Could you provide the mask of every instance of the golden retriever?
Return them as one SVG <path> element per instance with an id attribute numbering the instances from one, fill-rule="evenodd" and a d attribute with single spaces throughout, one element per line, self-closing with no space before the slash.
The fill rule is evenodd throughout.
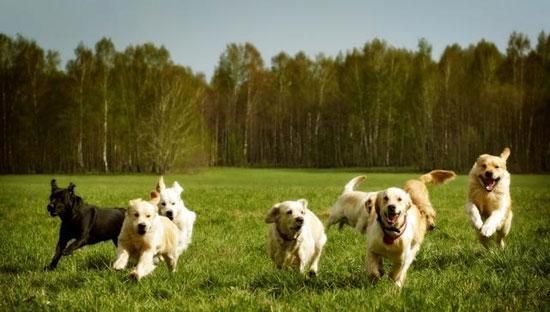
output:
<path id="1" fill-rule="evenodd" d="M 315 214 L 308 209 L 308 202 L 304 199 L 300 199 L 296 201 L 287 201 L 276 204 L 269 211 L 265 219 L 266 223 L 272 224 L 268 234 L 268 247 L 270 256 L 277 267 L 280 268 L 287 266 L 298 268 L 303 275 L 307 268 L 309 276 L 313 276 L 317 275 L 320 256 L 323 248 L 327 240 L 322 223 Z"/>
<path id="2" fill-rule="evenodd" d="M 402 287 L 408 270 L 421 246 L 426 232 L 434 224 L 435 212 L 430 202 L 425 184 L 429 183 L 440 184 L 452 179 L 455 175 L 453 171 L 436 170 L 420 177 L 418 180 L 410 180 L 405 183 L 405 189 L 392 187 L 378 193 L 375 203 L 375 210 L 376 216 L 367 229 L 367 270 L 370 280 L 376 281 L 383 273 L 383 259 L 385 258 L 391 261 L 393 265 L 390 277 L 398 287 Z"/>
<path id="3" fill-rule="evenodd" d="M 469 174 L 469 187 L 468 198 L 465 208 L 466 212 L 469 216 L 473 227 L 477 230 L 480 241 L 484 247 L 488 248 L 489 238 L 496 233 L 496 242 L 501 249 L 505 247 L 504 237 L 506 237 L 511 228 L 513 214 L 511 209 L 510 182 L 510 173 L 507 171 L 506 162 L 510 154 L 510 150 L 507 146 L 499 156 L 483 154 L 478 157 Z"/>
<path id="4" fill-rule="evenodd" d="M 376 199 L 377 192 L 368 192 L 356 191 L 355 188 L 365 180 L 367 176 L 359 176 L 352 179 L 346 184 L 342 193 L 333 206 L 327 223 L 327 228 L 329 228 L 335 224 L 339 224 L 340 230 L 346 224 L 354 228 L 362 234 L 366 233 L 367 226 L 370 222 L 369 220 L 375 214 L 371 213 L 374 209 L 374 203 Z"/>
<path id="5" fill-rule="evenodd" d="M 158 210 L 157 206 L 160 199 L 158 193 L 152 192 L 150 201 L 141 200 L 142 198 L 130 200 L 126 214 L 118 240 L 117 254 L 117 258 L 113 265 L 114 270 L 121 270 L 125 268 L 130 258 L 137 260 L 137 267 L 132 271 L 131 276 L 138 280 L 152 272 L 155 268 L 154 258 L 159 255 L 167 264 L 172 272 L 176 271 L 178 256 L 178 243 L 179 231 L 176 225 L 166 217 L 158 215 Z"/>

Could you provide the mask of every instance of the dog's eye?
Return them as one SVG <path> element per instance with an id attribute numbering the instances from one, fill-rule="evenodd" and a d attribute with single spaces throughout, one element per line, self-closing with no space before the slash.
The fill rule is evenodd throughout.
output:
<path id="1" fill-rule="evenodd" d="M 164 202 L 161 203 L 162 206 L 166 206 L 166 203 Z"/>
<path id="2" fill-rule="evenodd" d="M 384 196 L 383 200 L 387 202 L 389 200 L 388 196 Z"/>
<path id="3" fill-rule="evenodd" d="M 287 213 L 288 215 L 292 214 L 292 210 L 288 210 Z"/>
<path id="4" fill-rule="evenodd" d="M 140 216 L 138 215 L 140 214 L 136 213 L 134 215 L 136 218 Z"/>
<path id="5" fill-rule="evenodd" d="M 494 167 L 497 169 L 500 167 L 497 165 Z"/>
<path id="6" fill-rule="evenodd" d="M 402 201 L 401 197 L 398 197 L 397 199 L 400 203 Z"/>
<path id="7" fill-rule="evenodd" d="M 487 167 L 484 163 L 482 166 L 483 169 L 486 169 Z"/>
<path id="8" fill-rule="evenodd" d="M 172 202 L 171 205 L 175 205 L 175 202 Z"/>
<path id="9" fill-rule="evenodd" d="M 146 215 L 147 218 L 150 218 L 152 216 L 150 215 Z"/>

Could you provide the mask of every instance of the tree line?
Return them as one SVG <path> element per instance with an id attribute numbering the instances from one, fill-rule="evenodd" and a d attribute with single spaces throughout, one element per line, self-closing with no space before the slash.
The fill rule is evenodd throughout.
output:
<path id="1" fill-rule="evenodd" d="M 430 43 L 421 38 L 415 51 L 394 47 L 377 38 L 362 46 L 331 57 L 320 54 L 312 59 L 301 51 L 293 56 L 283 52 L 273 56 L 269 67 L 253 44 L 229 44 L 221 55 L 210 83 L 201 74 L 174 63 L 166 49 L 149 43 L 129 47 L 118 52 L 110 39 L 102 38 L 93 49 L 79 43 L 72 58 L 62 70 L 57 51 L 45 51 L 33 41 L 19 35 L 14 38 L 0 34 L 0 95 L 2 119 L 0 173 L 59 172 L 158 172 L 175 171 L 195 166 L 336 167 L 411 167 L 419 170 L 440 167 L 466 171 L 481 152 L 499 153 L 505 145 L 512 148 L 511 165 L 515 171 L 534 172 L 550 170 L 550 41 L 550 35 L 541 32 L 533 46 L 526 35 L 514 32 L 510 35 L 506 51 L 502 54 L 493 43 L 483 40 L 466 48 L 455 44 L 447 46 L 438 62 L 433 60 Z"/>

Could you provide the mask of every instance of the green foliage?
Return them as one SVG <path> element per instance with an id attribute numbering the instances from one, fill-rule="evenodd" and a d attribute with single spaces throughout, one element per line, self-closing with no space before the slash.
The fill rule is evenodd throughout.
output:
<path id="1" fill-rule="evenodd" d="M 185 204 L 198 214 L 192 246 L 181 256 L 177 273 L 170 274 L 163 263 L 149 276 L 137 283 L 128 279 L 129 271 L 115 272 L 110 267 L 115 257 L 115 248 L 109 243 L 87 246 L 61 261 L 57 271 L 43 272 L 42 267 L 48 263 L 54 251 L 59 223 L 59 219 L 47 217 L 46 208 L 51 176 L 0 176 L 0 247 L 3 253 L 0 268 L 0 309 L 4 311 L 15 310 L 99 310 L 110 311 L 143 310 L 171 310 L 206 311 L 223 310 L 246 311 L 270 310 L 281 311 L 341 310 L 345 311 L 384 310 L 445 311 L 538 311 L 547 310 L 550 286 L 550 232 L 548 203 L 550 199 L 550 176 L 512 175 L 512 189 L 514 219 L 506 250 L 484 250 L 476 240 L 463 209 L 467 187 L 467 178 L 463 175 L 446 185 L 430 188 L 431 199 L 438 213 L 437 229 L 428 234 L 416 260 L 411 267 L 403 290 L 399 292 L 386 276 L 374 286 L 367 279 L 364 264 L 366 239 L 349 228 L 339 231 L 333 227 L 328 233 L 328 242 L 321 259 L 319 276 L 311 280 L 289 270 L 278 271 L 269 260 L 266 248 L 267 225 L 263 221 L 265 214 L 274 203 L 288 199 L 307 198 L 313 211 L 326 222 L 329 209 L 348 180 L 366 172 L 355 170 L 286 170 L 214 168 L 191 175 L 171 175 L 166 177 L 168 184 L 177 179 L 183 186 Z M 61 186 L 71 181 L 77 184 L 76 190 L 87 202 L 105 206 L 125 206 L 129 199 L 148 196 L 158 177 L 148 175 L 88 176 L 56 176 Z M 366 191 L 401 185 L 406 180 L 419 174 L 367 173 L 367 181 L 359 188 Z"/>

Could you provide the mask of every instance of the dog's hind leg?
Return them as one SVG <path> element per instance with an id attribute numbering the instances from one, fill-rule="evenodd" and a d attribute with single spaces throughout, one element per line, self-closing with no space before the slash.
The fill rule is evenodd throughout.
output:
<path id="1" fill-rule="evenodd" d="M 512 211 L 509 211 L 508 215 L 505 221 L 504 222 L 503 227 L 497 231 L 496 236 L 497 245 L 502 249 L 506 248 L 505 247 L 504 236 L 505 238 L 508 234 L 511 228 L 512 220 L 513 216 Z"/>
<path id="2" fill-rule="evenodd" d="M 162 256 L 162 257 L 167 264 L 170 271 L 172 272 L 176 272 L 178 259 L 178 255 L 174 254 L 166 254 Z"/>

